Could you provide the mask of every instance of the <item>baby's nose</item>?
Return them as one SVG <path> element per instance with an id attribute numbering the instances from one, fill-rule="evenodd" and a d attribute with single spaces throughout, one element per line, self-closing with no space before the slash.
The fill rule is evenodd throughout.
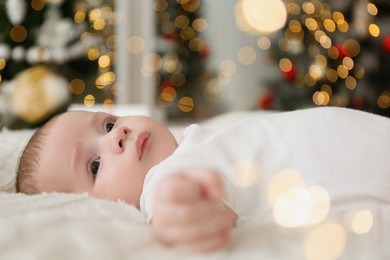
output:
<path id="1" fill-rule="evenodd" d="M 112 140 L 111 144 L 114 151 L 119 153 L 123 151 L 125 147 L 124 148 L 124 143 L 131 131 L 128 127 L 124 126 L 122 126 L 120 127 L 115 128 L 110 132 L 111 134 Z"/>

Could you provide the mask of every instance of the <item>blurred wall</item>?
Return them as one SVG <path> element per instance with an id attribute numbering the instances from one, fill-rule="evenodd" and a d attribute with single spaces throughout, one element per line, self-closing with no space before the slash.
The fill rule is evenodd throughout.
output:
<path id="1" fill-rule="evenodd" d="M 253 109 L 256 104 L 258 96 L 262 91 L 264 86 L 264 82 L 267 78 L 275 76 L 276 71 L 266 60 L 266 53 L 258 47 L 257 42 L 259 36 L 254 36 L 237 29 L 235 18 L 235 6 L 238 0 L 204 0 L 202 3 L 202 12 L 208 23 L 208 27 L 205 33 L 205 39 L 211 46 L 211 54 L 208 60 L 208 65 L 211 70 L 218 72 L 221 62 L 227 59 L 232 60 L 236 66 L 236 70 L 229 82 L 221 84 L 221 100 L 229 110 L 238 110 Z M 243 65 L 239 60 L 237 56 L 242 47 L 251 47 L 255 52 L 256 58 L 253 64 L 247 65 Z"/>

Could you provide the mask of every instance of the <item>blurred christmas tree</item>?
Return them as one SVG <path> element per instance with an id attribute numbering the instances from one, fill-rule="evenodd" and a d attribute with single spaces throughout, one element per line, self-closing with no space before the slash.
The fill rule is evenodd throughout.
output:
<path id="1" fill-rule="evenodd" d="M 0 123 L 12 128 L 23 127 L 35 127 L 43 123 L 54 114 L 64 109 L 72 102 L 79 102 L 89 106 L 97 102 L 113 103 L 113 94 L 111 90 L 115 77 L 112 68 L 115 58 L 113 50 L 116 43 L 116 38 L 114 34 L 115 16 L 113 10 L 113 0 L 86 1 L 76 0 L 65 1 L 61 0 L 5 0 L 0 2 Z"/>
<path id="2" fill-rule="evenodd" d="M 213 76 L 205 68 L 206 59 L 209 55 L 210 50 L 206 42 L 201 36 L 201 32 L 207 28 L 207 22 L 201 16 L 201 0 L 155 0 L 155 5 L 157 29 L 157 47 L 158 59 L 161 66 L 158 72 L 157 79 L 157 102 L 159 106 L 167 109 L 169 118 L 184 118 L 189 117 L 202 118 L 210 116 L 214 113 L 212 106 L 212 94 L 207 85 L 210 80 Z"/>
<path id="3" fill-rule="evenodd" d="M 280 79 L 268 83 L 268 88 L 259 98 L 258 107 L 265 109 L 288 110 L 306 107 L 319 106 L 339 106 L 368 111 L 383 115 L 390 116 L 390 80 L 388 76 L 390 72 L 390 2 L 383 0 L 374 1 L 362 0 L 347 0 L 343 1 L 333 0 L 321 1 L 317 0 L 303 1 L 285 0 L 288 18 L 284 28 L 271 37 L 263 37 L 259 41 L 264 49 L 270 48 L 271 60 L 277 64 L 281 73 Z"/>

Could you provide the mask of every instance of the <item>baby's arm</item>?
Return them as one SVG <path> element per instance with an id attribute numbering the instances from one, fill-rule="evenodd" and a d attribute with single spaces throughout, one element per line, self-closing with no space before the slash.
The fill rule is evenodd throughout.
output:
<path id="1" fill-rule="evenodd" d="M 156 188 L 153 206 L 154 216 L 153 215 L 152 225 L 157 235 L 165 244 L 189 251 L 206 251 L 220 248 L 226 245 L 229 240 L 231 230 L 237 217 L 235 213 L 223 204 L 224 190 L 222 182 L 219 176 L 216 172 L 208 170 L 189 170 L 173 174 L 165 178 L 158 184 Z"/>

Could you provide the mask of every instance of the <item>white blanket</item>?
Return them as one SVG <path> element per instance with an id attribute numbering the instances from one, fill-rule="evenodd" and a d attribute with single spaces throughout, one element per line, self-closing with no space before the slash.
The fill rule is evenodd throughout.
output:
<path id="1" fill-rule="evenodd" d="M 330 259 L 338 257 L 340 259 L 390 259 L 390 205 L 385 202 L 379 202 L 369 210 L 372 215 L 357 214 L 349 209 L 347 202 L 338 209 L 339 214 L 328 218 L 319 224 L 310 227 L 294 228 L 284 228 L 276 224 L 271 214 L 258 219 L 253 219 L 234 229 L 231 242 L 227 248 L 214 252 L 199 254 L 190 254 L 179 252 L 163 246 L 156 240 L 151 229 L 140 212 L 133 207 L 122 203 L 94 199 L 85 194 L 81 195 L 67 194 L 44 194 L 33 196 L 13 193 L 16 161 L 21 149 L 32 132 L 28 131 L 17 132 L 3 130 L 0 134 L 0 186 L 2 191 L 8 191 L 0 194 L 0 259 L 203 259 Z M 239 113 L 220 117 L 207 123 L 220 124 L 246 116 L 252 116 L 254 113 Z M 385 165 L 376 165 L 377 170 L 386 169 Z M 367 161 L 377 154 L 367 153 Z M 377 151 L 378 155 L 389 151 Z M 350 203 L 359 202 L 358 197 Z M 359 234 L 359 227 L 363 233 Z M 354 153 L 353 148 L 349 152 Z"/>

